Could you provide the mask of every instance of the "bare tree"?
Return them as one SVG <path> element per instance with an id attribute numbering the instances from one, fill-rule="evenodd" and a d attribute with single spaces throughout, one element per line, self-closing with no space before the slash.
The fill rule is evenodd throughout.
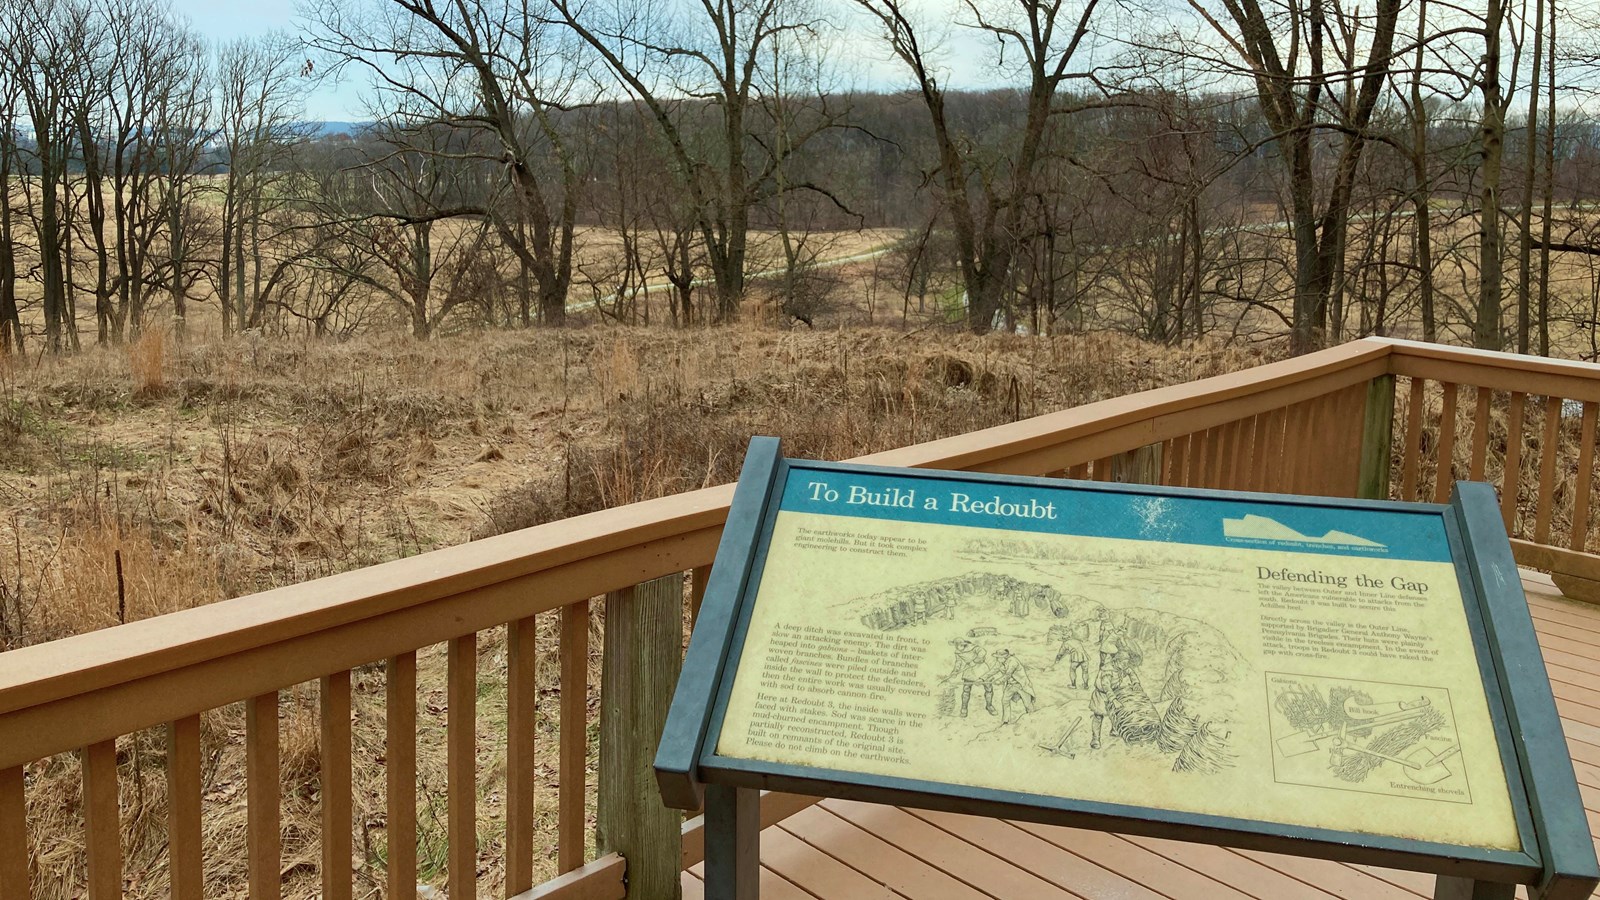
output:
<path id="1" fill-rule="evenodd" d="M 74 0 L 14 0 L 0 27 L 4 29 L 4 45 L 11 48 L 10 64 L 20 90 L 23 111 L 33 136 L 32 147 L 18 154 L 33 176 L 27 193 L 37 241 L 46 345 L 53 353 L 76 344 L 77 336 L 69 289 L 70 242 L 68 238 L 70 211 L 65 200 L 75 124 L 72 107 L 81 97 L 82 48 L 88 45 L 89 10 Z"/>
<path id="2" fill-rule="evenodd" d="M 1323 342 L 1328 324 L 1328 303 L 1343 263 L 1353 184 L 1370 135 L 1368 130 L 1390 68 L 1401 0 L 1378 0 L 1366 18 L 1335 0 L 1220 0 L 1220 14 L 1204 0 L 1188 0 L 1191 7 L 1226 49 L 1218 52 L 1218 64 L 1247 76 L 1252 82 L 1262 116 L 1272 132 L 1286 171 L 1295 254 L 1291 346 L 1297 354 L 1314 349 Z M 1341 136 L 1331 172 L 1319 167 L 1320 133 L 1334 132 Z"/>
<path id="3" fill-rule="evenodd" d="M 761 75 L 771 63 L 780 40 L 789 54 L 820 50 L 828 35 L 826 22 L 806 0 L 702 0 L 681 20 L 669 23 L 663 8 L 625 2 L 605 11 L 581 0 L 549 0 L 556 16 L 586 43 L 631 94 L 645 106 L 668 147 L 678 177 L 689 194 L 716 292 L 716 318 L 733 319 L 743 296 L 752 209 L 781 192 L 799 191 L 827 192 L 826 186 L 801 180 L 777 185 L 777 170 L 815 135 L 838 125 L 839 111 L 825 111 L 801 131 L 791 131 L 780 148 L 771 139 L 773 130 L 757 101 Z"/>
<path id="4" fill-rule="evenodd" d="M 1022 10 L 1009 13 L 983 8 L 974 0 L 964 2 L 973 26 L 991 35 L 1002 50 L 1020 54 L 1024 86 L 1020 90 L 1024 109 L 1020 126 L 1002 148 L 978 152 L 979 143 L 963 132 L 950 114 L 946 89 L 939 81 L 932 52 L 904 0 L 856 0 L 857 4 L 874 18 L 894 55 L 907 67 L 927 113 L 937 151 L 936 175 L 955 240 L 966 295 L 967 327 L 980 332 L 991 328 L 1013 283 L 1013 271 L 1027 198 L 1038 193 L 1033 179 L 1046 152 L 1052 118 L 1063 112 L 1057 99 L 1067 81 L 1081 75 L 1070 67 L 1087 34 L 1098 0 L 1087 0 L 1075 8 L 1060 0 L 1022 4 Z"/>
<path id="5" fill-rule="evenodd" d="M 18 169 L 19 156 L 17 124 L 21 120 L 20 74 L 14 66 L 0 62 L 0 353 L 23 352 L 24 344 L 16 287 L 18 275 L 17 250 L 20 239 L 17 229 L 13 201 L 21 186 L 15 177 Z M 16 13 L 14 0 L 0 0 L 0 17 L 13 21 Z M 0 26 L 0 35 L 6 31 Z"/>
<path id="6" fill-rule="evenodd" d="M 307 250 L 317 263 L 397 304 L 404 310 L 414 338 L 426 340 L 455 308 L 474 302 L 473 290 L 490 287 L 482 280 L 491 232 L 490 216 L 479 211 L 490 205 L 482 195 L 485 188 L 484 165 L 470 147 L 472 132 L 440 125 L 402 131 L 378 130 L 366 136 L 343 163 L 320 174 L 312 214 L 325 232 L 324 238 L 345 245 L 337 257 L 316 246 Z"/>
<path id="7" fill-rule="evenodd" d="M 239 40 L 221 47 L 217 62 L 217 79 L 220 96 L 218 131 L 224 155 L 220 255 L 214 279 L 225 331 L 245 329 L 254 309 L 258 308 L 265 277 L 262 234 L 266 216 L 285 202 L 288 193 L 273 190 L 284 174 L 292 145 L 304 138 L 302 99 L 306 70 L 298 42 L 280 34 L 269 34 L 260 38 Z"/>
<path id="8" fill-rule="evenodd" d="M 209 217 L 201 211 L 201 177 L 205 169 L 207 147 L 213 139 L 210 72 L 201 48 L 192 34 L 175 35 L 175 47 L 160 71 L 164 89 L 157 95 L 151 117 L 153 147 L 148 160 L 152 208 L 165 218 L 166 251 L 152 267 L 152 280 L 163 279 L 172 304 L 173 324 L 181 339 L 187 326 L 187 302 L 205 270 L 195 250 L 208 232 Z M 133 329 L 142 327 L 142 309 L 130 311 Z"/>
<path id="9" fill-rule="evenodd" d="M 1532 254 L 1533 244 L 1532 220 L 1534 193 L 1538 169 L 1539 106 L 1542 93 L 1540 85 L 1543 75 L 1545 18 L 1546 6 L 1543 0 L 1534 0 L 1535 20 L 1531 37 L 1534 49 L 1529 77 L 1528 106 L 1523 153 L 1522 182 L 1519 227 L 1517 310 L 1517 348 L 1519 353 L 1528 353 L 1530 346 L 1531 320 L 1533 300 Z M 1522 25 L 1526 27 L 1526 15 Z"/>
<path id="10" fill-rule="evenodd" d="M 425 0 L 391 0 L 375 5 L 324 4 L 316 8 L 314 45 L 346 65 L 361 66 L 377 76 L 383 121 L 396 133 L 425 133 L 432 123 L 475 135 L 452 151 L 502 164 L 511 189 L 509 205 L 462 207 L 459 212 L 491 216 L 499 237 L 537 284 L 539 316 L 547 324 L 562 325 L 570 286 L 580 180 L 560 114 L 583 103 L 578 93 L 581 83 L 565 30 L 538 17 L 536 5 L 464 0 L 443 5 Z"/>

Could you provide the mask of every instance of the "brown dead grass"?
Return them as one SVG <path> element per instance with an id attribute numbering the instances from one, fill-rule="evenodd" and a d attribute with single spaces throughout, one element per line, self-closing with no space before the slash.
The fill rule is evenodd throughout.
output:
<path id="1" fill-rule="evenodd" d="M 33 643 L 461 542 L 467 538 L 732 479 L 751 434 L 780 434 L 793 455 L 840 458 L 958 433 L 1080 403 L 1259 364 L 1272 353 L 1206 345 L 1173 351 L 1114 336 L 1034 338 L 877 330 L 792 331 L 747 325 L 681 332 L 621 328 L 479 333 L 424 343 L 373 335 L 342 344 L 267 340 L 148 345 L 136 352 L 97 350 L 58 360 L 31 360 L 0 373 L 0 632 L 8 646 Z M 287 688 L 281 698 L 285 896 L 303 899 L 317 895 L 320 845 L 316 684 Z M 242 712 L 234 706 L 205 714 L 207 891 L 220 897 L 238 892 L 245 876 Z M 70 753 L 28 767 L 28 788 L 37 896 L 51 900 L 79 896 L 84 882 L 77 760 Z M 155 730 L 119 740 L 129 897 L 166 895 L 164 736 Z M 356 870 L 364 894 L 384 879 L 383 677 L 380 665 L 355 672 Z M 481 636 L 479 698 L 480 881 L 485 892 L 501 882 L 505 642 L 498 628 Z M 419 653 L 419 807 L 423 882 L 440 886 L 444 877 L 444 663 L 439 647 Z M 557 682 L 552 660 L 542 657 L 538 678 L 539 874 L 553 875 Z M 558 647 L 554 616 L 539 620 L 541 656 Z M 598 614 L 591 644 L 595 686 L 600 643 Z"/>

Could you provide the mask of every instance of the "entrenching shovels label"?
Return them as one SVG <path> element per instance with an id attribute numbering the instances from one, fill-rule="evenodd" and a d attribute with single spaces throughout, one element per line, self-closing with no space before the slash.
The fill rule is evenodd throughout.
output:
<path id="1" fill-rule="evenodd" d="M 1096 492 L 1063 487 L 904 478 L 873 473 L 797 473 L 785 486 L 715 750 L 720 756 L 1481 847 L 1518 849 L 1520 840 L 1472 636 L 1441 516 L 1415 512 Z"/>

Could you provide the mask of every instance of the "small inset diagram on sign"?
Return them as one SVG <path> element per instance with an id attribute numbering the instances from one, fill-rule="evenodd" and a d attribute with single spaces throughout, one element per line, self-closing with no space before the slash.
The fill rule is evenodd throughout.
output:
<path id="1" fill-rule="evenodd" d="M 1470 803 L 1471 799 L 1461 759 L 1461 747 L 1447 688 L 1270 672 L 1266 676 L 1275 781 L 1332 789 Z"/>
<path id="2" fill-rule="evenodd" d="M 1251 514 L 1238 518 L 1223 518 L 1224 536 L 1229 539 L 1298 544 L 1322 544 L 1383 549 L 1385 545 L 1357 535 L 1337 530 L 1330 530 L 1320 535 L 1307 535 L 1272 518 Z"/>

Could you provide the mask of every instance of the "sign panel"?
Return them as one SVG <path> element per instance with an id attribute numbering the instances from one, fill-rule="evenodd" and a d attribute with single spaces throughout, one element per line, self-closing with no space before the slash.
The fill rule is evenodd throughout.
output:
<path id="1" fill-rule="evenodd" d="M 1517 818 L 1445 518 L 1435 507 L 1360 508 L 1194 495 L 1114 492 L 1042 484 L 925 477 L 839 467 L 790 469 L 784 481 L 714 749 L 718 757 L 1195 813 L 1493 850 L 1521 851 Z"/>

